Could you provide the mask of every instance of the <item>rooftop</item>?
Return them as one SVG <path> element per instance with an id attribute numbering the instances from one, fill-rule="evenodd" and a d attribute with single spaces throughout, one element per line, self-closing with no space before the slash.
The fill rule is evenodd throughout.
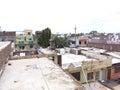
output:
<path id="1" fill-rule="evenodd" d="M 95 61 L 97 60 L 93 58 L 89 58 L 83 55 L 79 55 L 71 54 L 65 53 L 67 54 L 62 55 L 62 67 L 63 69 L 67 69 L 70 64 L 72 64 L 76 67 L 80 67 L 82 64 L 82 62 L 87 61 Z"/>
<path id="2" fill-rule="evenodd" d="M 0 50 L 4 48 L 11 43 L 9 42 L 11 41 L 5 41 L 3 42 L 4 41 L 0 42 Z"/>
<path id="3" fill-rule="evenodd" d="M 106 52 L 106 54 L 110 55 L 112 58 L 112 64 L 120 63 L 120 52 Z"/>
<path id="4" fill-rule="evenodd" d="M 9 63 L 7 63 L 4 71 L 0 80 L 0 90 L 83 90 L 81 89 L 80 88 L 80 84 L 79 84 L 75 81 L 59 67 L 56 65 L 50 60 L 46 58 L 31 58 L 33 59 L 29 59 L 13 60 L 7 62 Z"/>
<path id="5" fill-rule="evenodd" d="M 55 52 L 46 48 L 47 49 L 42 49 L 42 48 L 37 51 L 41 52 L 43 54 L 54 54 Z"/>

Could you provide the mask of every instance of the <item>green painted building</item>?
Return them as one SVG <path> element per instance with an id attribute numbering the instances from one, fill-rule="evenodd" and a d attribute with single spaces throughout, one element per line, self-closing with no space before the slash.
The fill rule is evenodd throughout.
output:
<path id="1" fill-rule="evenodd" d="M 34 40 L 35 42 L 34 37 L 32 31 L 33 30 L 24 30 L 22 34 L 20 34 L 16 35 L 16 47 L 20 49 L 24 49 L 27 48 L 25 49 L 33 48 L 33 47 L 35 44 Z"/>

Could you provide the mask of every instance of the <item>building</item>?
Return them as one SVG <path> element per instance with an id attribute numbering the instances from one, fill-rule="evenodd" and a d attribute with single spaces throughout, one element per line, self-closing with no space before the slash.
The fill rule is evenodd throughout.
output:
<path id="1" fill-rule="evenodd" d="M 107 68 L 108 67 L 112 65 L 112 61 L 111 58 L 101 55 L 97 55 L 92 53 L 90 53 L 86 51 L 81 51 L 82 55 L 68 54 L 66 54 L 62 55 L 62 68 L 67 71 L 71 73 L 77 80 L 83 83 L 88 82 L 94 81 L 97 80 L 106 80 L 107 74 L 106 76 Z"/>
<path id="2" fill-rule="evenodd" d="M 118 32 L 118 34 L 114 34 L 110 33 L 112 34 L 104 35 L 104 34 L 99 36 L 90 38 L 88 42 L 88 47 L 93 47 L 97 48 L 104 49 L 111 51 L 120 51 L 120 47 L 119 49 L 120 45 L 120 36 Z"/>
<path id="3" fill-rule="evenodd" d="M 119 79 L 120 77 L 120 52 L 106 52 L 106 54 L 112 57 L 112 66 L 108 67 L 107 75 L 107 77 L 108 75 L 107 80 Z"/>
<path id="4" fill-rule="evenodd" d="M 36 39 L 38 40 L 39 35 L 43 34 L 42 33 L 42 31 L 36 31 L 35 34 Z"/>
<path id="5" fill-rule="evenodd" d="M 84 87 L 73 78 L 69 75 L 62 69 L 60 67 L 53 63 L 53 61 L 49 60 L 50 59 L 43 57 L 45 58 L 37 58 L 27 59 L 15 60 L 11 60 L 7 63 L 4 71 L 0 80 L 0 90 L 87 90 Z"/>
<path id="6" fill-rule="evenodd" d="M 32 49 L 35 45 L 35 41 L 33 35 L 32 30 L 24 30 L 24 32 L 22 34 L 16 35 L 16 47 L 19 51 L 21 49 L 24 50 L 24 49 L 27 50 Z"/>
<path id="7" fill-rule="evenodd" d="M 8 41 L 15 42 L 16 38 L 16 32 L 14 31 L 0 31 L 0 41 Z"/>
<path id="8" fill-rule="evenodd" d="M 8 60 L 9 56 L 10 57 L 12 49 L 11 48 L 11 42 L 9 41 L 3 41 L 5 42 L 0 42 L 0 73 L 3 71 L 5 64 Z"/>
<path id="9" fill-rule="evenodd" d="M 70 47 L 75 47 L 75 45 L 78 46 L 82 47 L 86 47 L 88 43 L 88 36 L 77 36 L 75 37 L 71 37 L 67 38 L 71 41 L 71 43 Z M 76 40 L 76 41 L 75 42 L 75 40 Z"/>
<path id="10" fill-rule="evenodd" d="M 88 42 L 88 47 L 92 47 L 96 48 L 103 49 L 111 51 L 118 51 L 119 53 L 120 49 L 119 46 L 120 48 L 120 44 L 112 44 L 100 43 L 96 43 Z"/>
<path id="11" fill-rule="evenodd" d="M 82 47 L 86 47 L 88 43 L 88 37 L 86 36 L 82 36 L 81 38 L 80 36 L 79 42 L 79 46 Z"/>
<path id="12" fill-rule="evenodd" d="M 120 77 L 120 52 L 112 52 L 114 51 L 110 52 L 112 51 L 108 51 L 101 49 L 95 48 L 91 48 L 85 47 L 87 48 L 83 48 L 81 49 L 86 50 L 91 53 L 95 54 L 97 54 L 92 56 L 95 57 L 97 55 L 101 55 L 101 54 L 105 56 L 103 57 L 108 57 L 112 59 L 112 65 L 107 67 L 106 70 L 106 80 L 110 80 L 119 79 Z"/>

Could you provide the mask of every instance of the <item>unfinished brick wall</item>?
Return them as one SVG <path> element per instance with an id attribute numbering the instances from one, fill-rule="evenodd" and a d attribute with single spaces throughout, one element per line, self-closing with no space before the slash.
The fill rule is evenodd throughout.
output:
<path id="1" fill-rule="evenodd" d="M 120 51 L 120 44 L 112 44 L 100 43 L 94 43 L 88 42 L 88 45 L 86 46 L 91 47 L 99 48 L 111 51 Z"/>
<path id="2" fill-rule="evenodd" d="M 0 72 L 3 66 L 7 61 L 10 56 L 12 48 L 11 50 L 11 43 L 4 48 L 0 50 Z"/>
<path id="3" fill-rule="evenodd" d="M 116 73 L 115 72 L 115 68 L 112 68 L 111 71 L 111 79 L 115 79 L 120 78 L 120 72 Z"/>

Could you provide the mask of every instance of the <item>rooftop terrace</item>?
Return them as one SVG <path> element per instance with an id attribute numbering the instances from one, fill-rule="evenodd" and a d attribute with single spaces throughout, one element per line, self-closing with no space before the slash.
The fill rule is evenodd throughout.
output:
<path id="1" fill-rule="evenodd" d="M 4 71 L 0 80 L 0 90 L 84 90 L 82 86 L 81 88 L 81 85 L 75 81 L 67 74 L 58 66 L 56 65 L 50 60 L 46 58 L 35 58 L 31 59 L 26 59 L 16 60 L 12 60 L 7 63 Z"/>

